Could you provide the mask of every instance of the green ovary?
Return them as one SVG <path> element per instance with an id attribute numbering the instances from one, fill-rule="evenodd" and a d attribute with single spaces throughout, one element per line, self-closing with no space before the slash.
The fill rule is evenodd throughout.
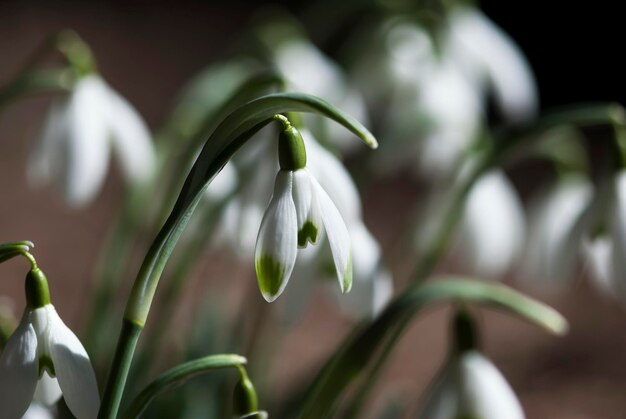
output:
<path id="1" fill-rule="evenodd" d="M 285 270 L 283 266 L 270 255 L 263 255 L 257 262 L 255 266 L 260 289 L 263 294 L 273 296 L 277 295 L 283 282 Z"/>
<path id="2" fill-rule="evenodd" d="M 313 244 L 317 242 L 318 232 L 318 228 L 310 221 L 306 221 L 302 227 L 298 232 L 298 247 L 302 248 L 306 247 L 307 241 Z"/>

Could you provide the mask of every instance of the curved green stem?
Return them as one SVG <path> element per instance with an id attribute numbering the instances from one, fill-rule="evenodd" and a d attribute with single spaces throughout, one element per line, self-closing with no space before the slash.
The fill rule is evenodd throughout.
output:
<path id="1" fill-rule="evenodd" d="M 271 121 L 274 115 L 287 112 L 313 112 L 332 119 L 343 125 L 371 147 L 377 147 L 376 139 L 359 122 L 320 99 L 309 95 L 295 94 L 277 94 L 265 96 L 249 102 L 232 112 L 215 130 L 209 138 L 187 178 L 174 208 L 150 248 L 139 271 L 128 300 L 124 316 L 124 326 L 121 332 L 98 419 L 112 419 L 116 417 L 139 335 L 145 324 L 162 273 L 175 245 L 199 201 L 204 190 L 238 149 L 259 130 Z M 132 330 L 137 333 L 128 333 L 126 325 L 132 325 Z"/>
<path id="2" fill-rule="evenodd" d="M 132 419 L 137 418 L 154 398 L 166 391 L 170 390 L 183 384 L 188 380 L 196 376 L 210 372 L 216 369 L 231 368 L 235 368 L 245 376 L 245 370 L 242 366 L 246 364 L 246 358 L 238 355 L 230 354 L 223 355 L 212 355 L 184 363 L 173 368 L 162 374 L 137 395 L 130 405 L 124 416 L 125 419 Z"/>

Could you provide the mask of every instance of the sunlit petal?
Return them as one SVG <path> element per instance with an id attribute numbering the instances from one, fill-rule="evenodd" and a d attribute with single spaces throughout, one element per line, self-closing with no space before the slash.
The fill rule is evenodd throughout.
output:
<path id="1" fill-rule="evenodd" d="M 71 330 L 67 327 L 52 308 L 49 314 L 50 329 L 49 350 L 61 390 L 66 403 L 72 413 L 79 419 L 96 419 L 99 407 L 99 394 L 95 374 L 88 355 L 81 343 Z"/>
<path id="2" fill-rule="evenodd" d="M 311 178 L 315 193 L 319 203 L 324 226 L 330 245 L 334 263 L 341 290 L 344 293 L 349 292 L 352 286 L 352 262 L 350 236 L 344 221 L 336 207 L 328 195 L 315 179 Z"/>
<path id="3" fill-rule="evenodd" d="M 257 238 L 255 254 L 255 266 L 260 289 L 263 296 L 269 302 L 274 301 L 282 292 L 287 284 L 295 263 L 297 252 L 297 219 L 296 210 L 292 196 L 292 189 L 293 179 L 292 172 L 280 171 L 276 178 L 274 194 L 263 217 Z"/>

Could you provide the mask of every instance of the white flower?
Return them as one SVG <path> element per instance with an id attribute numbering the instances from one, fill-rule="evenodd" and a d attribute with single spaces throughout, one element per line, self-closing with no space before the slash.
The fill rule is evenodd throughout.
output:
<path id="1" fill-rule="evenodd" d="M 381 117 L 384 142 L 376 157 L 379 171 L 386 172 L 408 165 L 415 167 L 415 155 L 419 155 L 418 173 L 429 177 L 442 178 L 458 165 L 458 160 L 472 146 L 486 121 L 485 109 L 489 94 L 494 93 L 497 107 L 508 122 L 518 123 L 533 117 L 539 108 L 536 83 L 530 67 L 520 50 L 508 36 L 476 8 L 461 6 L 452 8 L 437 29 L 436 46 L 430 31 L 406 19 L 396 19 L 385 22 L 375 39 L 370 40 L 355 69 L 357 79 Z"/>
<path id="2" fill-rule="evenodd" d="M 103 79 L 96 75 L 89 75 L 79 80 L 70 95 L 63 102 L 54 104 L 44 125 L 42 135 L 29 164 L 29 177 L 33 183 L 38 184 L 54 181 L 58 182 L 65 198 L 69 205 L 77 207 L 89 203 L 99 191 L 104 181 L 109 162 L 110 147 L 118 154 L 122 170 L 131 182 L 139 182 L 147 179 L 152 174 L 155 158 L 150 132 L 134 108 L 123 98 L 106 84 Z"/>
<path id="3" fill-rule="evenodd" d="M 626 249 L 626 170 L 622 170 L 616 176 L 612 184 L 612 206 L 604 221 L 604 233 L 582 241 L 582 253 L 590 269 L 591 277 L 599 288 L 614 296 L 622 299 L 626 297 Z"/>
<path id="4" fill-rule="evenodd" d="M 460 223 L 459 242 L 458 246 L 461 259 L 468 268 L 477 274 L 492 278 L 500 276 L 513 264 L 521 252 L 524 240 L 525 224 L 521 203 L 513 187 L 502 171 L 494 170 L 483 175 L 475 184 L 469 194 Z"/>
<path id="5" fill-rule="evenodd" d="M 436 381 L 431 392 L 427 398 L 424 408 L 420 411 L 419 418 L 428 419 L 457 419 L 461 418 L 484 419 L 524 419 L 524 414 L 521 406 L 510 386 L 502 375 L 492 363 L 480 353 L 472 350 L 454 356 Z"/>
<path id="6" fill-rule="evenodd" d="M 41 380 L 48 381 L 57 381 L 66 403 L 72 413 L 79 419 L 95 419 L 99 408 L 99 397 L 95 375 L 86 351 L 74 333 L 64 324 L 51 303 L 39 308 L 26 310 L 17 329 L 10 338 L 0 358 L 0 405 L 2 409 L 2 417 L 8 419 L 19 419 L 27 411 Z M 62 395 L 53 388 L 58 384 L 47 382 L 44 384 L 53 390 L 46 392 L 39 389 L 39 396 L 52 404 Z M 51 379 L 46 374 L 56 377 Z"/>
<path id="7" fill-rule="evenodd" d="M 352 284 L 352 269 L 350 236 L 341 215 L 328 195 L 306 168 L 293 171 L 281 170 L 277 174 L 272 198 L 262 220 L 257 240 L 255 255 L 255 266 L 262 294 L 267 301 L 274 301 L 283 291 L 290 277 L 295 264 L 298 247 L 305 247 L 308 242 L 316 244 L 325 230 L 331 249 L 336 272 L 342 292 L 349 292 Z"/>
<path id="8" fill-rule="evenodd" d="M 530 228 L 521 267 L 524 278 L 535 282 L 548 281 L 549 285 L 554 285 L 565 280 L 571 279 L 575 265 L 583 232 L 583 228 L 577 228 L 585 210 L 589 205 L 593 195 L 593 187 L 590 181 L 585 176 L 577 174 L 571 174 L 559 180 L 548 190 L 543 192 L 531 206 L 529 221 Z"/>
<path id="9" fill-rule="evenodd" d="M 538 91 L 532 70 L 523 53 L 510 37 L 476 8 L 468 7 L 456 7 L 450 15 L 450 33 L 449 46 L 451 53 L 457 56 L 459 60 L 464 60 L 463 64 L 478 85 L 486 85 L 491 88 L 494 94 L 498 107 L 510 122 L 521 122 L 534 117 L 538 109 Z"/>

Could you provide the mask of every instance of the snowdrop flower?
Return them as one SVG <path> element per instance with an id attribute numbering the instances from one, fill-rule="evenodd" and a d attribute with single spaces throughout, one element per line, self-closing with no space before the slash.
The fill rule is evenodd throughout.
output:
<path id="1" fill-rule="evenodd" d="M 437 379 L 423 409 L 417 417 L 425 419 L 454 419 L 461 418 L 484 419 L 524 419 L 523 410 L 512 389 L 500 372 L 489 360 L 476 350 L 470 350 L 453 355 L 453 357 Z"/>
<path id="2" fill-rule="evenodd" d="M 468 69 L 478 85 L 488 87 L 493 91 L 498 107 L 509 121 L 517 123 L 533 118 L 538 109 L 538 89 L 532 70 L 523 53 L 510 37 L 476 8 L 460 6 L 453 9 L 449 18 L 449 46 L 451 53 L 463 61 L 464 67 Z"/>
<path id="3" fill-rule="evenodd" d="M 553 285 L 558 281 L 567 280 L 571 278 L 578 253 L 583 231 L 577 227 L 593 196 L 593 186 L 586 176 L 579 174 L 569 174 L 559 180 L 548 190 L 543 192 L 531 206 L 529 221 L 530 229 L 524 255 L 522 259 L 521 267 L 524 278 L 535 282 L 548 280 Z"/>
<path id="4" fill-rule="evenodd" d="M 461 220 L 458 241 L 459 256 L 467 267 L 477 274 L 491 278 L 501 276 L 513 264 L 520 253 L 524 242 L 525 222 L 521 203 L 513 187 L 502 171 L 492 170 L 481 177 L 475 184 L 469 194 Z"/>
<path id="5" fill-rule="evenodd" d="M 0 358 L 0 403 L 4 419 L 19 419 L 27 411 L 35 394 L 49 404 L 55 403 L 62 394 L 69 409 L 79 419 L 96 419 L 99 406 L 99 397 L 95 375 L 86 351 L 74 333 L 63 323 L 50 301 L 47 281 L 39 268 L 33 268 L 26 277 L 27 307 L 18 327 L 9 340 Z"/>
<path id="6" fill-rule="evenodd" d="M 626 298 L 626 284 L 624 280 L 626 273 L 626 170 L 622 170 L 616 176 L 612 184 L 612 206 L 605 216 L 603 232 L 583 241 L 581 250 L 590 270 L 591 277 L 600 289 L 618 298 Z"/>
<path id="7" fill-rule="evenodd" d="M 331 250 L 337 275 L 342 292 L 349 292 L 352 285 L 352 268 L 350 235 L 338 209 L 316 179 L 311 175 L 306 166 L 306 153 L 303 140 L 299 132 L 284 119 L 285 127 L 279 137 L 279 161 L 281 169 L 276 176 L 273 195 L 263 217 L 257 238 L 255 256 L 255 266 L 260 288 L 265 299 L 270 302 L 275 300 L 283 291 L 292 273 L 296 260 L 298 247 L 306 247 L 308 243 L 317 244 L 325 230 Z"/>
<path id="8" fill-rule="evenodd" d="M 473 145 L 485 120 L 486 101 L 490 93 L 494 95 L 497 107 L 507 122 L 518 123 L 533 117 L 538 109 L 538 97 L 536 83 L 530 66 L 517 46 L 507 35 L 476 8 L 459 6 L 451 8 L 438 30 L 436 46 L 429 31 L 405 19 L 396 19 L 385 22 L 380 31 L 379 39 L 369 42 L 363 59 L 357 62 L 355 74 L 371 102 L 386 104 L 379 111 L 385 115 L 383 128 L 387 141 L 381 144 L 381 152 L 376 155 L 378 169 L 384 173 L 399 167 L 398 162 L 414 165 L 416 152 L 420 157 L 419 174 L 439 178 L 449 174 L 465 151 Z M 378 83 L 380 79 L 390 83 Z"/>
<path id="9" fill-rule="evenodd" d="M 104 181 L 109 162 L 110 149 L 112 148 L 119 158 L 124 173 L 131 182 L 140 182 L 146 180 L 151 174 L 154 166 L 155 156 L 149 131 L 135 109 L 97 75 L 93 74 L 83 77 L 77 82 L 71 94 L 63 102 L 54 104 L 44 124 L 42 135 L 29 164 L 29 176 L 34 185 L 54 181 L 58 183 L 68 204 L 74 207 L 80 207 L 90 202 L 99 191 Z"/>

